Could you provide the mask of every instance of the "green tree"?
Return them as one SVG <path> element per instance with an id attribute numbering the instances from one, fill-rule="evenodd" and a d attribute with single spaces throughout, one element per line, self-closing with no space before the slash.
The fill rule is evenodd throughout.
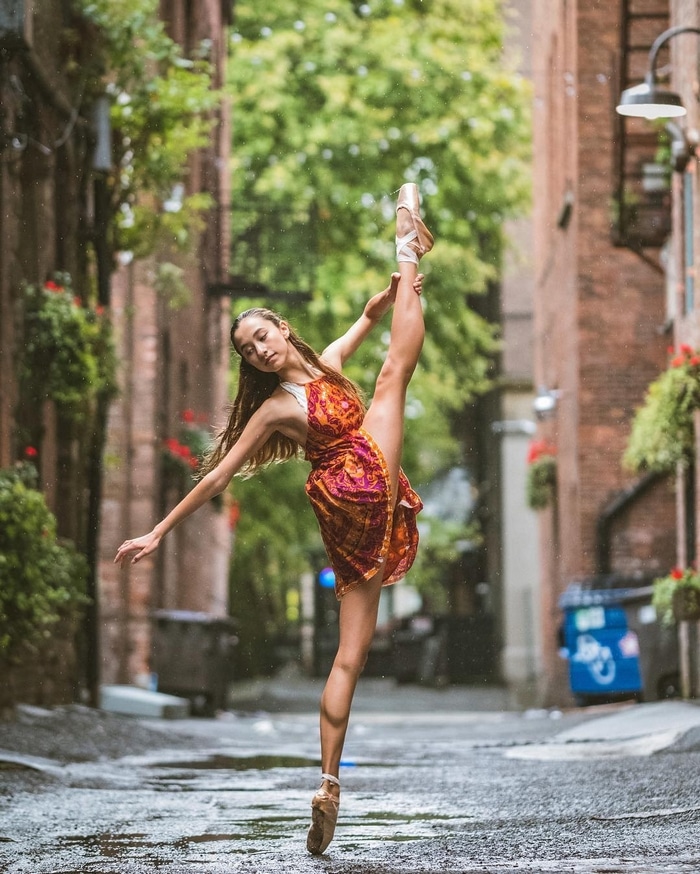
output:
<path id="1" fill-rule="evenodd" d="M 213 86 L 213 72 L 208 59 L 209 46 L 206 42 L 193 48 L 186 57 L 183 48 L 170 38 L 159 15 L 159 0 L 76 0 L 81 13 L 94 27 L 95 49 L 91 55 L 92 63 L 84 73 L 93 98 L 105 92 L 110 96 L 114 172 L 109 177 L 109 196 L 113 216 L 112 245 L 115 250 L 129 250 L 142 257 L 164 246 L 187 253 L 194 245 L 202 223 L 201 212 L 212 205 L 211 198 L 201 193 L 185 194 L 188 156 L 208 141 L 221 95 Z"/>
<path id="2" fill-rule="evenodd" d="M 418 483 L 459 458 L 459 446 L 449 427 L 454 415 L 487 384 L 491 355 L 497 346 L 496 331 L 466 304 L 498 278 L 505 220 L 521 211 L 528 198 L 529 88 L 503 57 L 504 15 L 500 0 L 376 0 L 365 4 L 336 0 L 310 0 L 302 6 L 289 0 L 266 4 L 237 2 L 229 77 L 234 107 L 232 201 L 234 208 L 233 272 L 245 273 L 252 240 L 273 239 L 258 277 L 271 287 L 289 288 L 309 274 L 308 261 L 314 261 L 312 299 L 308 306 L 280 306 L 310 343 L 322 348 L 355 318 L 368 296 L 383 287 L 394 262 L 393 221 L 396 190 L 405 181 L 415 181 L 421 190 L 426 221 L 438 240 L 424 266 L 427 336 L 421 363 L 410 388 L 404 466 Z M 387 331 L 379 328 L 347 370 L 369 392 L 386 349 Z M 277 527 L 289 505 L 271 506 L 257 524 L 261 540 Z M 315 218 L 305 248 L 298 227 L 301 215 Z M 247 574 L 239 549 L 233 575 Z"/>

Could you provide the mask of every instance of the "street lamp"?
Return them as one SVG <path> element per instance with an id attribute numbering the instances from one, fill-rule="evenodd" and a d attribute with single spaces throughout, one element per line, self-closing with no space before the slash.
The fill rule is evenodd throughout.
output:
<path id="1" fill-rule="evenodd" d="M 679 117 L 687 114 L 679 94 L 657 87 L 655 69 L 658 52 L 665 43 L 676 36 L 685 33 L 693 33 L 700 34 L 700 27 L 676 26 L 666 30 L 655 39 L 649 51 L 648 68 L 644 82 L 623 91 L 616 110 L 620 115 L 650 119 Z"/>

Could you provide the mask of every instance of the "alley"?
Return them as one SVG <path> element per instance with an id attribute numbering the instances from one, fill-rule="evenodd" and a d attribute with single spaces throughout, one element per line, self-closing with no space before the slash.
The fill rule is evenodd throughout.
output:
<path id="1" fill-rule="evenodd" d="M 462 693 L 404 689 L 377 680 L 368 684 L 351 726 L 341 778 L 343 790 L 340 821 L 334 842 L 320 860 L 305 854 L 309 801 L 318 777 L 316 714 L 297 697 L 298 712 L 235 710 L 210 719 L 141 722 L 78 708 L 53 711 L 26 710 L 18 725 L 1 725 L 0 867 L 9 874 L 120 874 L 206 872 L 402 874 L 406 872 L 573 872 L 583 874 L 699 871 L 697 834 L 700 817 L 700 707 L 679 701 L 560 712 L 487 709 L 499 695 L 471 695 L 475 709 L 457 709 Z M 51 756 L 31 757 L 32 736 L 35 750 L 54 752 Z"/>

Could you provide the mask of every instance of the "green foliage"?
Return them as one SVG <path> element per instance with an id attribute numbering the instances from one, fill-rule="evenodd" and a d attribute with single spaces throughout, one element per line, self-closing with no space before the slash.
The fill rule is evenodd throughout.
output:
<path id="1" fill-rule="evenodd" d="M 106 89 L 112 99 L 113 157 L 116 170 L 110 180 L 112 206 L 116 218 L 114 249 L 133 251 L 137 257 L 149 254 L 157 245 L 165 243 L 185 252 L 192 245 L 194 236 L 201 227 L 201 213 L 212 205 L 211 197 L 201 193 L 184 196 L 188 156 L 208 143 L 221 95 L 213 86 L 213 72 L 208 60 L 209 44 L 205 41 L 186 58 L 180 46 L 169 37 L 159 16 L 159 0 L 77 0 L 83 16 L 96 26 L 99 50 L 93 56 L 102 60 L 89 71 L 89 82 L 95 97 Z"/>
<path id="2" fill-rule="evenodd" d="M 557 468 L 556 458 L 552 455 L 544 454 L 529 464 L 527 471 L 526 488 L 526 497 L 528 506 L 532 509 L 537 510 L 544 509 L 552 503 L 556 494 Z"/>
<path id="3" fill-rule="evenodd" d="M 114 394 L 116 362 L 109 321 L 101 308 L 91 309 L 74 295 L 69 275 L 60 274 L 43 286 L 29 285 L 25 287 L 23 300 L 24 338 L 20 375 L 23 398 L 38 401 L 45 398 L 53 400 L 66 416 L 78 420 L 85 416 L 89 403 L 99 395 Z"/>
<path id="4" fill-rule="evenodd" d="M 466 546 L 468 552 L 477 550 L 483 543 L 483 535 L 478 521 L 473 519 L 465 523 L 430 517 L 419 516 L 421 543 L 414 565 L 410 573 L 410 581 L 431 606 L 431 611 L 439 614 L 447 612 L 448 605 L 447 600 L 448 594 L 445 581 L 458 566 Z"/>
<path id="5" fill-rule="evenodd" d="M 321 350 L 356 319 L 369 296 L 383 288 L 395 263 L 394 236 L 395 194 L 404 181 L 418 183 L 427 224 L 436 236 L 436 247 L 420 266 L 427 273 L 424 296 L 427 335 L 420 363 L 408 391 L 404 466 L 413 482 L 427 482 L 438 471 L 460 461 L 460 443 L 452 432 L 452 421 L 474 395 L 488 387 L 492 356 L 498 345 L 495 329 L 467 305 L 470 296 L 482 293 L 499 275 L 504 222 L 528 203 L 529 87 L 503 55 L 504 22 L 500 0 L 433 0 L 428 4 L 382 0 L 364 6 L 340 0 L 311 0 L 303 5 L 287 0 L 265 4 L 238 1 L 227 80 L 234 107 L 232 202 L 234 231 L 233 272 L 262 282 L 274 291 L 309 289 L 313 294 L 309 306 L 279 305 L 308 343 Z M 304 528 L 293 538 L 277 536 L 293 520 L 306 519 L 303 491 L 290 491 L 277 508 L 261 494 L 275 495 L 282 468 L 268 472 L 275 485 L 256 477 L 241 500 L 245 538 L 237 540 L 232 602 L 236 603 L 236 577 L 261 572 L 256 588 L 278 599 L 274 586 L 298 564 L 297 548 L 313 539 Z M 348 364 L 347 373 L 370 395 L 388 344 L 388 316 Z M 417 564 L 410 581 L 430 585 L 428 564 Z M 270 300 L 237 299 L 236 311 Z M 435 551 L 449 552 L 436 532 Z"/>
<path id="6" fill-rule="evenodd" d="M 56 520 L 46 506 L 44 496 L 35 489 L 36 473 L 31 465 L 24 463 L 10 470 L 0 470 L 0 656 L 11 658 L 22 644 L 39 646 L 50 636 L 52 627 L 60 619 L 77 620 L 87 600 L 85 593 L 88 572 L 86 560 L 67 542 L 60 543 L 56 537 Z"/>
<path id="7" fill-rule="evenodd" d="M 270 643 L 278 637 L 285 626 L 286 591 L 297 588 L 300 574 L 313 563 L 312 555 L 324 553 L 313 513 L 304 496 L 304 486 L 309 467 L 301 462 L 291 461 L 268 467 L 249 480 L 236 480 L 234 489 L 240 512 L 236 531 L 234 555 L 231 568 L 231 593 L 232 611 L 240 623 L 240 655 L 242 669 L 249 673 L 267 673 L 273 666 Z"/>
<path id="8" fill-rule="evenodd" d="M 682 346 L 680 352 L 673 357 L 669 367 L 649 386 L 644 403 L 636 412 L 624 458 L 625 465 L 636 471 L 645 470 L 663 472 L 673 472 L 678 464 L 687 465 L 694 456 L 694 413 L 700 406 L 700 355 L 687 346 Z"/>
<path id="9" fill-rule="evenodd" d="M 670 625 L 682 618 L 681 613 L 695 613 L 700 619 L 700 574 L 693 568 L 674 568 L 669 574 L 662 578 L 655 579 L 653 585 L 652 603 L 661 622 L 666 625 Z"/>
<path id="10" fill-rule="evenodd" d="M 229 76 L 235 107 L 233 203 L 245 205 L 239 239 L 258 233 L 256 203 L 276 212 L 280 245 L 270 250 L 265 263 L 282 258 L 284 269 L 292 273 L 304 265 L 309 253 L 298 248 L 296 258 L 285 251 L 284 241 L 304 211 L 317 217 L 308 245 L 318 250 L 313 301 L 300 327 L 307 341 L 322 347 L 336 337 L 356 315 L 368 296 L 383 286 L 394 260 L 393 223 L 395 194 L 402 181 L 416 181 L 422 192 L 427 222 L 438 242 L 424 266 L 429 275 L 425 294 L 428 335 L 416 387 L 425 373 L 436 374 L 432 386 L 445 416 L 486 385 L 488 357 L 495 347 L 494 330 L 466 306 L 467 295 L 480 292 L 498 275 L 504 220 L 522 208 L 528 197 L 528 86 L 509 68 L 502 51 L 503 23 L 498 0 L 439 0 L 416 7 L 382 0 L 358 16 L 345 0 L 313 0 L 302 8 L 289 0 L 272 5 L 238 3 Z M 348 372 L 370 390 L 385 348 L 378 338 L 358 358 Z"/>

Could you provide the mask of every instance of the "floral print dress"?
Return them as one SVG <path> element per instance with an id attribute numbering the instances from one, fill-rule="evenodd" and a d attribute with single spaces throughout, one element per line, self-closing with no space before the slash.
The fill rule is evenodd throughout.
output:
<path id="1" fill-rule="evenodd" d="M 296 398 L 307 413 L 308 431 L 305 453 L 312 466 L 306 485 L 306 491 L 318 521 L 322 538 L 335 576 L 335 590 L 338 600 L 348 591 L 375 574 L 382 561 L 387 558 L 382 584 L 388 585 L 401 579 L 413 564 L 418 546 L 416 516 L 423 505 L 404 473 L 400 470 L 396 508 L 392 513 L 389 472 L 384 457 L 374 440 L 362 427 L 364 411 L 358 402 L 324 375 L 302 386 L 286 382 L 280 385 Z"/>

